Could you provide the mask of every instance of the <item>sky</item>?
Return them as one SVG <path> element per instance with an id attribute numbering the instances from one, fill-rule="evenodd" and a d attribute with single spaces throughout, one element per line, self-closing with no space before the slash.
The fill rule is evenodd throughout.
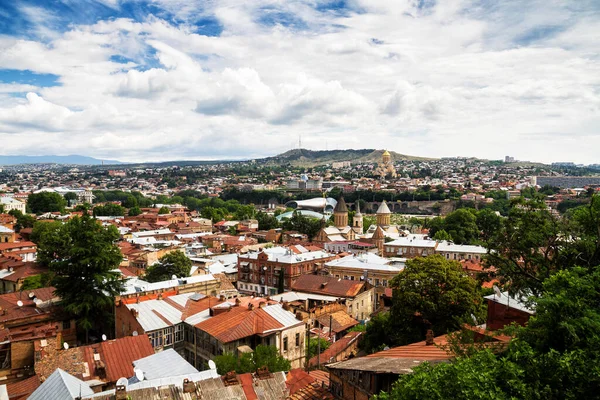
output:
<path id="1" fill-rule="evenodd" d="M 385 148 L 403 154 L 430 157 L 468 156 L 498 160 L 509 154 L 517 159 L 545 162 L 568 161 L 589 164 L 600 161 L 600 0 L 70 0 L 0 0 L 0 155 L 81 155 L 132 162 L 192 159 L 247 159 L 274 155 L 299 146 L 310 149 Z"/>

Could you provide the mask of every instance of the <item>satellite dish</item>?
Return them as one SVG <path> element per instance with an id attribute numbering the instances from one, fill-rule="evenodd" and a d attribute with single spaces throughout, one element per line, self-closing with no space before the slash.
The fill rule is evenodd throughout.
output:
<path id="1" fill-rule="evenodd" d="M 137 331 L 133 331 L 132 334 L 132 336 L 136 337 L 137 335 L 138 337 L 138 332 Z"/>
<path id="2" fill-rule="evenodd" d="M 107 340 L 107 336 L 104 334 L 102 334 L 102 340 L 105 341 Z"/>
<path id="3" fill-rule="evenodd" d="M 135 369 L 134 372 L 136 377 L 140 382 L 144 380 L 144 374 L 142 370 L 140 369 Z"/>
<path id="4" fill-rule="evenodd" d="M 23 302 L 20 300 L 18 300 L 17 303 L 18 306 L 21 307 L 23 306 Z"/>
<path id="5" fill-rule="evenodd" d="M 35 293 L 34 292 L 30 292 L 28 295 L 29 298 L 32 299 L 35 297 Z"/>
<path id="6" fill-rule="evenodd" d="M 213 360 L 209 360 L 208 363 L 210 369 L 215 370 L 217 369 L 217 367 L 214 361 Z"/>
<path id="7" fill-rule="evenodd" d="M 63 348 L 66 350 L 70 349 L 69 348 L 69 344 L 66 342 L 63 343 Z"/>
<path id="8" fill-rule="evenodd" d="M 498 287 L 497 285 L 493 285 L 493 290 L 496 296 L 500 297 L 502 296 L 502 292 L 501 291 Z"/>

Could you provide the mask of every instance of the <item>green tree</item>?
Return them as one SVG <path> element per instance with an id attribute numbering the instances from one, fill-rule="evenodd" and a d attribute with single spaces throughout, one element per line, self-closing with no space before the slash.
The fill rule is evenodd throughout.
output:
<path id="1" fill-rule="evenodd" d="M 40 274 L 27 277 L 24 281 L 20 289 L 22 291 L 26 291 L 41 288 L 48 287 L 52 285 L 52 281 L 55 275 L 51 272 L 45 272 Z"/>
<path id="2" fill-rule="evenodd" d="M 134 206 L 128 210 L 128 215 L 131 216 L 137 216 L 141 214 L 142 212 L 142 211 L 138 206 Z"/>
<path id="3" fill-rule="evenodd" d="M 64 212 L 65 208 L 67 204 L 66 200 L 60 194 L 53 192 L 41 192 L 36 194 L 30 194 L 28 197 L 27 204 L 32 213 L 39 214 L 50 212 Z"/>
<path id="4" fill-rule="evenodd" d="M 393 340 L 391 339 L 393 328 L 390 319 L 390 312 L 382 312 L 384 313 L 379 313 L 370 319 L 366 326 L 366 331 L 361 342 L 359 342 L 359 347 L 368 353 L 371 353 L 382 350 L 387 346 L 393 344 Z"/>
<path id="5" fill-rule="evenodd" d="M 331 344 L 328 340 L 321 338 L 314 337 L 316 338 L 310 338 L 308 348 L 309 346 L 309 358 L 311 358 L 323 352 L 328 349 L 331 345 Z"/>
<path id="6" fill-rule="evenodd" d="M 434 240 L 441 241 L 453 241 L 452 236 L 447 232 L 443 229 L 440 229 L 439 231 L 438 229 L 433 237 Z"/>
<path id="7" fill-rule="evenodd" d="M 473 211 L 475 210 L 462 208 L 451 213 L 443 220 L 443 229 L 448 232 L 453 239 L 454 242 L 458 244 L 474 244 L 479 238 L 479 229 L 476 222 L 476 217 Z"/>
<path id="8" fill-rule="evenodd" d="M 89 329 L 93 326 L 94 321 L 106 320 L 107 314 L 111 312 L 114 305 L 114 296 L 120 293 L 123 288 L 123 282 L 120 278 L 120 273 L 115 272 L 122 260 L 121 252 L 115 243 L 119 238 L 119 232 L 114 226 L 104 227 L 91 217 L 85 215 L 81 217 L 76 217 L 61 225 L 54 225 L 39 237 L 38 248 L 38 263 L 47 266 L 54 275 L 52 283 L 65 311 L 77 317 L 79 325 L 86 331 L 86 343 Z"/>
<path id="9" fill-rule="evenodd" d="M 36 220 L 33 216 L 27 214 L 23 214 L 20 210 L 13 209 L 7 213 L 11 215 L 17 219 L 17 221 L 14 228 L 17 233 L 21 231 L 21 229 L 26 228 L 31 228 L 35 224 Z"/>
<path id="10" fill-rule="evenodd" d="M 164 206 L 162 206 L 158 211 L 159 216 L 161 214 L 170 214 L 170 211 L 168 207 Z"/>
<path id="11" fill-rule="evenodd" d="M 64 199 L 66 200 L 68 205 L 72 205 L 73 204 L 77 201 L 78 197 L 76 193 L 72 192 L 67 192 L 66 194 L 65 192 Z"/>
<path id="12" fill-rule="evenodd" d="M 39 221 L 34 223 L 31 235 L 30 236 L 31 241 L 39 245 L 41 244 L 42 240 L 55 232 L 61 228 L 63 222 L 55 221 L 49 221 L 51 222 L 43 221 Z"/>
<path id="13" fill-rule="evenodd" d="M 277 348 L 274 346 L 258 345 L 253 353 L 245 353 L 238 357 L 230 353 L 226 353 L 215 357 L 214 360 L 217 367 L 217 371 L 221 376 L 231 371 L 235 371 L 238 373 L 249 373 L 254 372 L 259 368 L 266 366 L 270 372 L 289 371 L 291 368 L 291 363 L 279 354 Z"/>
<path id="14" fill-rule="evenodd" d="M 158 263 L 153 265 L 148 268 L 145 277 L 148 282 L 158 282 L 172 279 L 173 275 L 180 277 L 188 277 L 190 273 L 192 265 L 192 261 L 181 251 L 174 251 L 164 255 L 160 258 Z"/>
<path id="15" fill-rule="evenodd" d="M 259 212 L 257 213 L 256 214 L 256 218 L 258 222 L 259 226 L 259 230 L 267 230 L 274 229 L 279 227 L 279 223 L 277 219 L 275 217 L 263 212 Z"/>
<path id="16" fill-rule="evenodd" d="M 406 267 L 389 283 L 393 290 L 393 299 L 390 322 L 392 327 L 391 345 L 402 345 L 424 340 L 427 329 L 432 329 L 435 334 L 439 335 L 450 332 L 459 328 L 460 323 L 470 318 L 470 314 L 481 315 L 483 311 L 482 299 L 479 285 L 463 271 L 459 262 L 445 259 L 442 255 L 434 255 L 429 257 L 409 259 L 406 263 Z"/>

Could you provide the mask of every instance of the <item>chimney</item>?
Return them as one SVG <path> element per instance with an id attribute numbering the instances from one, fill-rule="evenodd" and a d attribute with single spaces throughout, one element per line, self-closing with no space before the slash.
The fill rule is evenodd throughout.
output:
<path id="1" fill-rule="evenodd" d="M 223 302 L 224 301 L 226 300 L 225 296 L 221 294 L 219 297 L 219 300 Z"/>
<path id="2" fill-rule="evenodd" d="M 196 392 L 196 388 L 194 382 L 189 380 L 188 378 L 185 378 L 183 382 L 183 392 L 186 393 L 194 393 Z"/>
<path id="3" fill-rule="evenodd" d="M 433 330 L 429 329 L 426 334 L 426 339 L 425 341 L 427 346 L 430 346 L 434 344 L 434 334 Z"/>
<path id="4" fill-rule="evenodd" d="M 117 385 L 115 391 L 115 399 L 118 400 L 127 400 L 128 398 L 127 390 L 125 385 Z"/>
<path id="5" fill-rule="evenodd" d="M 57 350 L 61 350 L 63 348 L 62 341 L 62 333 L 60 332 L 58 332 L 56 338 L 56 348 Z"/>
<path id="6" fill-rule="evenodd" d="M 249 303 L 248 306 L 248 310 L 253 310 L 254 307 L 252 303 Z"/>
<path id="7" fill-rule="evenodd" d="M 239 298 L 236 298 L 235 301 L 235 306 L 239 306 L 241 302 Z"/>
<path id="8" fill-rule="evenodd" d="M 265 301 L 261 301 L 259 304 L 259 308 L 264 308 L 266 304 L 266 303 Z"/>

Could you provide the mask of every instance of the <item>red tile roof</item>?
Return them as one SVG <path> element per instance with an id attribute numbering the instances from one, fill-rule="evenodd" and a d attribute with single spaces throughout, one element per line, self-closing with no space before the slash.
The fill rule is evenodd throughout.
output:
<path id="1" fill-rule="evenodd" d="M 288 372 L 286 379 L 286 386 L 288 387 L 290 395 L 292 395 L 302 388 L 315 382 L 315 378 L 309 375 L 308 373 L 301 369 L 293 369 Z"/>
<path id="2" fill-rule="evenodd" d="M 32 299 L 29 298 L 28 294 L 32 292 L 34 293 L 36 298 L 45 301 L 55 298 L 53 286 L 48 288 L 42 288 L 29 291 L 9 293 L 0 295 L 0 308 L 5 311 L 0 316 L 0 322 L 4 322 L 39 314 L 40 309 L 36 306 Z M 23 306 L 18 306 L 18 301 L 22 301 Z"/>
<path id="3" fill-rule="evenodd" d="M 404 358 L 414 360 L 447 360 L 453 357 L 444 349 L 442 347 L 448 344 L 447 335 L 444 335 L 434 338 L 434 345 L 427 345 L 425 341 L 397 347 L 371 354 L 366 356 L 366 358 L 375 358 L 379 357 L 392 358 Z"/>
<path id="4" fill-rule="evenodd" d="M 362 334 L 362 332 L 350 332 L 342 338 L 333 343 L 329 348 L 324 351 L 319 355 L 315 356 L 309 360 L 309 366 L 313 367 L 319 364 L 324 365 L 330 362 L 330 359 L 335 357 L 342 352 L 347 348 L 358 340 Z"/>
<path id="5" fill-rule="evenodd" d="M 332 331 L 336 333 L 341 332 L 359 324 L 359 322 L 344 311 L 340 310 L 330 314 L 322 315 L 317 318 L 318 322 L 322 325 L 331 328 Z M 330 321 L 332 326 L 330 327 Z"/>
<path id="6" fill-rule="evenodd" d="M 35 375 L 22 381 L 13 383 L 7 384 L 7 390 L 10 400 L 24 400 L 28 398 L 41 384 L 41 383 L 37 375 Z"/>

